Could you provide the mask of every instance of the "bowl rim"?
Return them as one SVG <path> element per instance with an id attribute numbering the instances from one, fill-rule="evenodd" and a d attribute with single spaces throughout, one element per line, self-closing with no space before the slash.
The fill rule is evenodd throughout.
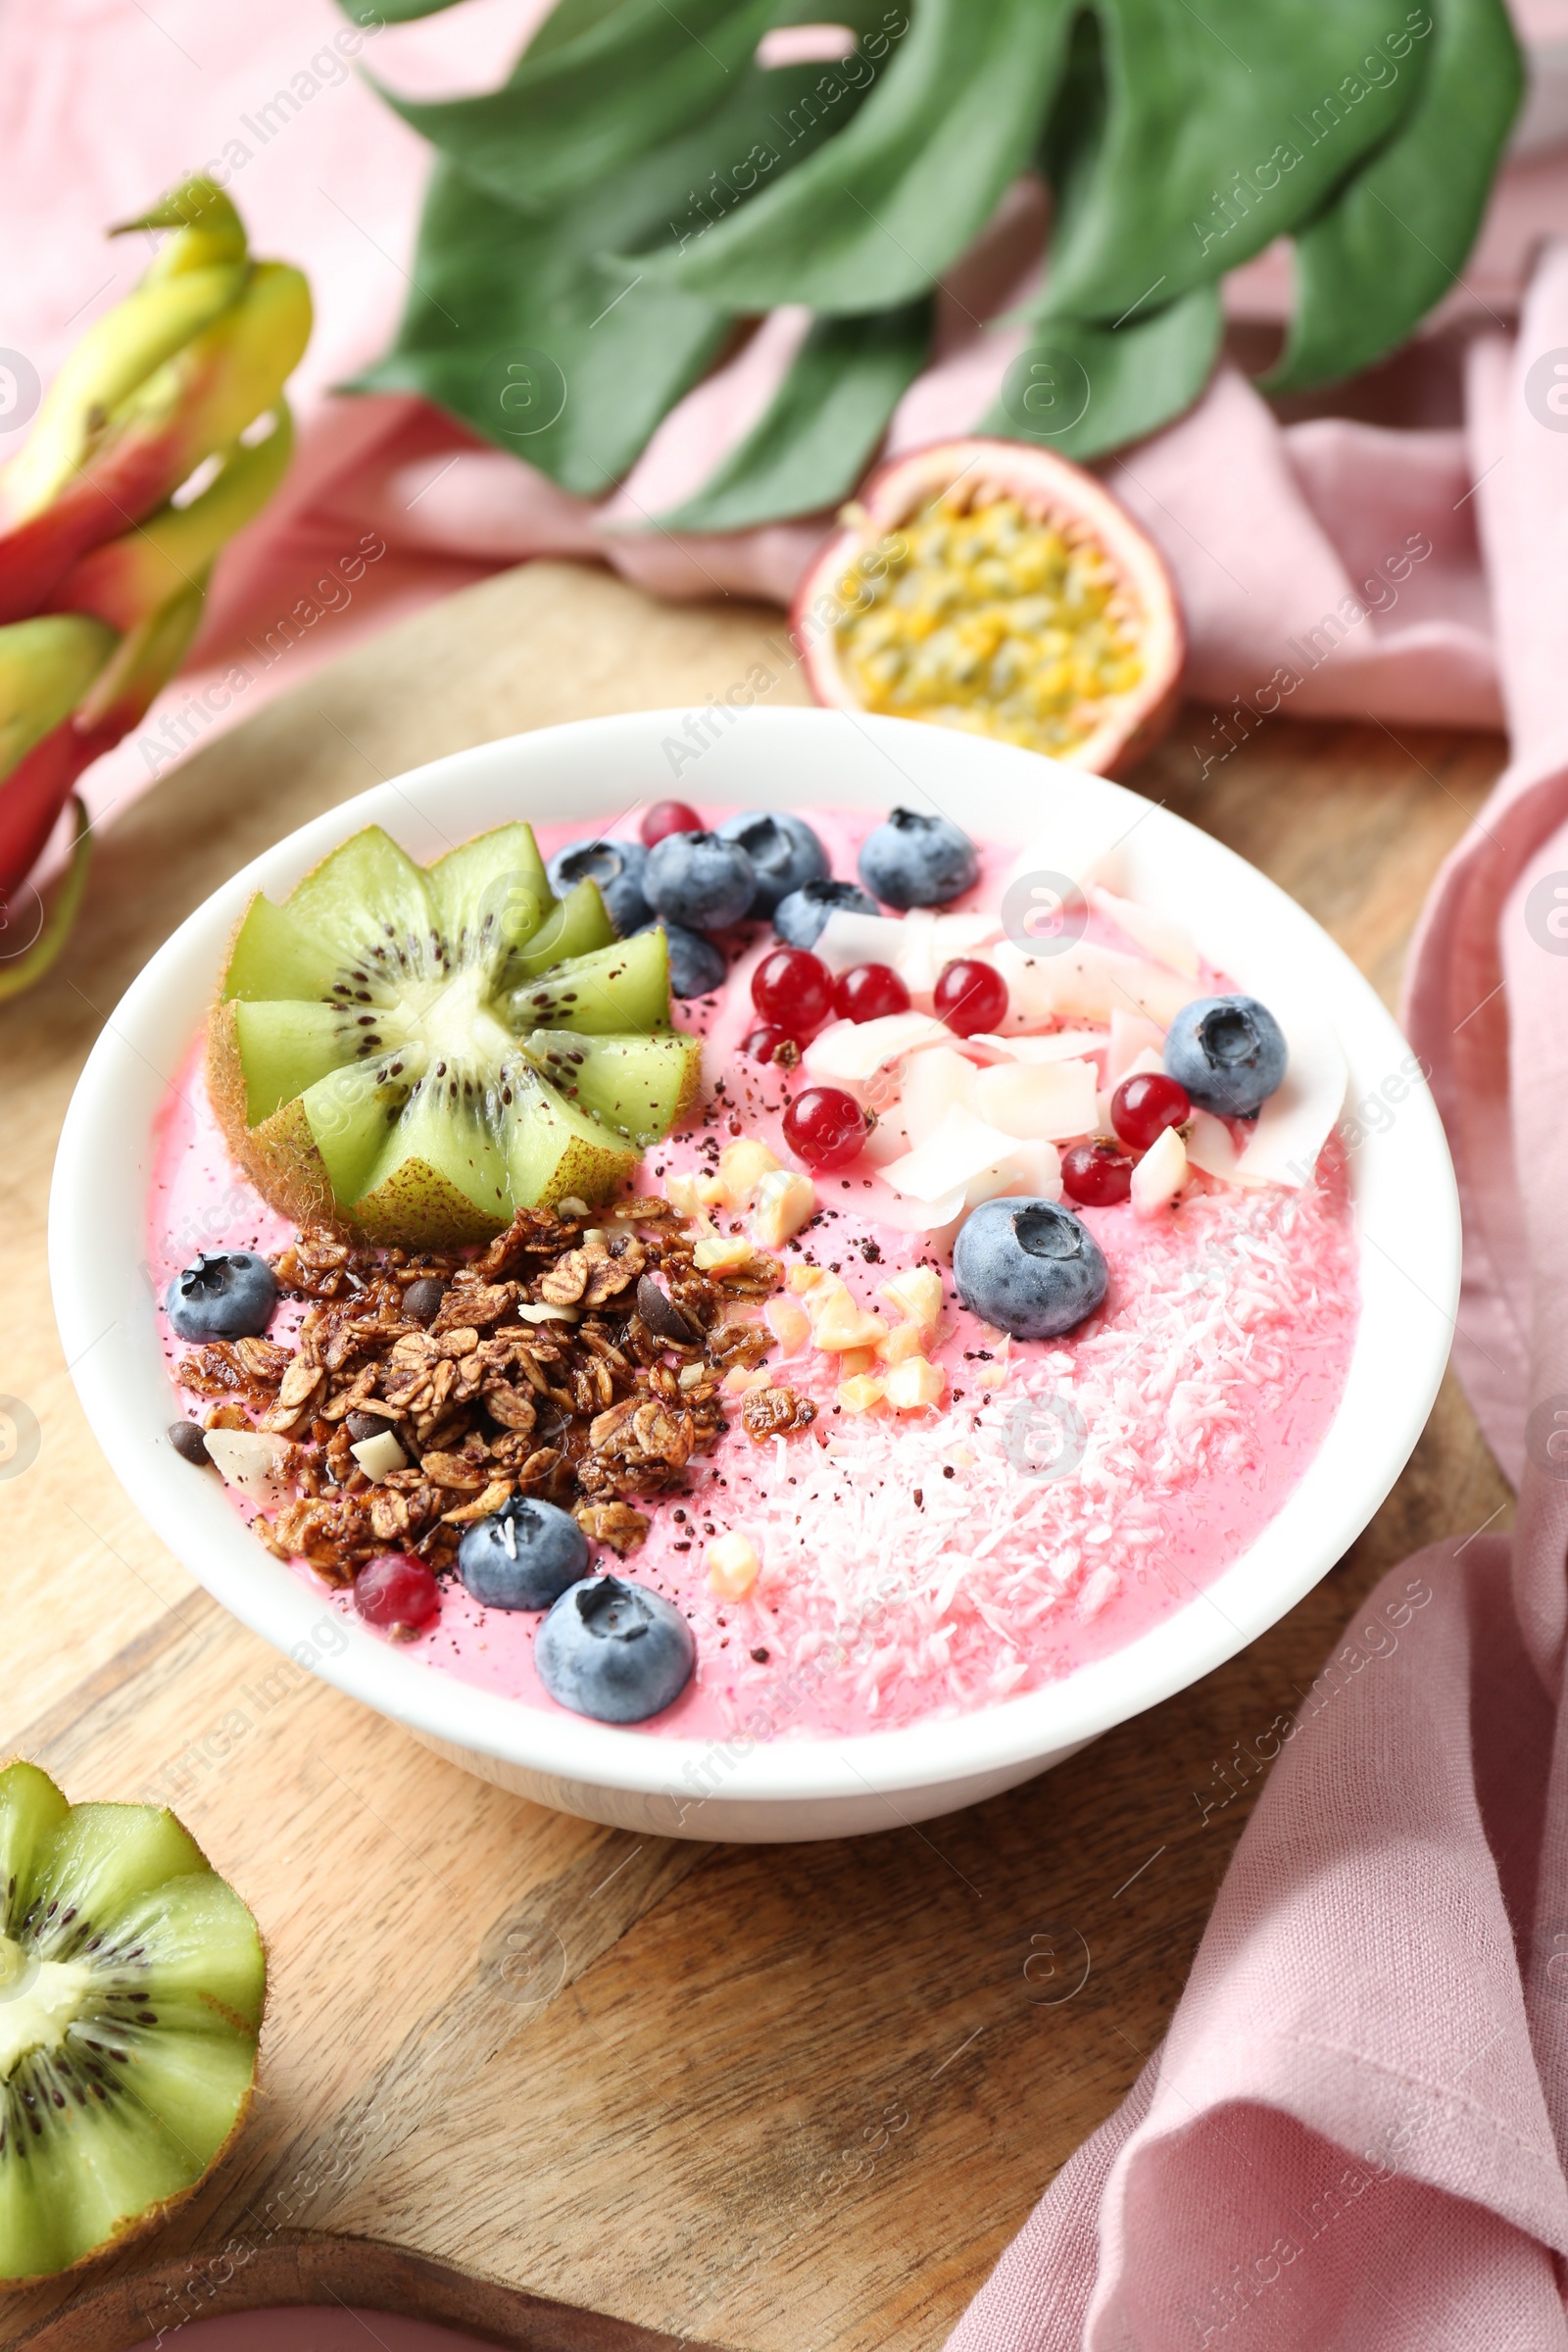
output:
<path id="1" fill-rule="evenodd" d="M 570 801 L 572 781 L 647 768 L 667 795 L 672 755 L 691 744 L 691 711 L 649 710 L 572 721 L 452 753 L 337 805 L 262 853 L 193 910 L 148 961 L 104 1026 L 74 1090 L 61 1133 L 49 1204 L 49 1260 L 57 1322 L 81 1406 L 114 1471 L 148 1523 L 210 1593 L 253 1631 L 349 1694 L 428 1739 L 554 1781 L 690 1803 L 692 1795 L 777 1805 L 892 1795 L 1046 1762 L 1171 1695 L 1255 1641 L 1324 1576 L 1383 1502 L 1418 1440 L 1446 1363 L 1459 1293 L 1458 1193 L 1436 1104 L 1395 1021 L 1350 959 L 1279 885 L 1183 818 L 1115 783 L 988 739 L 905 721 L 822 710 L 751 708 L 698 755 L 721 754 L 704 800 L 760 806 L 874 806 L 917 794 L 937 808 L 961 780 L 963 808 L 1001 801 L 1019 844 L 1041 831 L 1043 799 L 1115 795 L 1147 867 L 1213 889 L 1211 914 L 1250 926 L 1251 956 L 1280 955 L 1324 1003 L 1350 1066 L 1349 1100 L 1406 1073 L 1396 1117 L 1358 1142 L 1349 1161 L 1364 1295 L 1346 1391 L 1319 1449 L 1253 1544 L 1192 1599 L 1117 1649 L 1029 1691 L 966 1713 L 853 1736 L 689 1738 L 604 1725 L 478 1689 L 400 1651 L 337 1611 L 256 1541 L 214 1481 L 194 1481 L 166 1441 L 174 1402 L 158 1344 L 144 1251 L 153 1118 L 135 1136 L 134 1238 L 126 1250 L 125 1103 L 145 1103 L 186 1056 L 228 932 L 254 889 L 285 887 L 351 831 L 379 821 L 420 856 L 451 840 L 430 806 L 525 796 L 505 812 L 548 822 L 539 795 L 568 795 L 562 812 L 602 818 L 603 805 Z M 808 796 L 756 774 L 750 762 L 819 771 L 835 748 L 865 770 Z M 1211 958 L 1250 986 L 1248 956 L 1197 924 Z M 501 816 L 461 817 L 462 839 Z M 328 1620 L 347 1636 L 339 1648 L 322 1639 Z M 733 772 L 751 785 L 746 794 L 721 789 Z M 973 830 L 997 836 L 995 813 Z"/>

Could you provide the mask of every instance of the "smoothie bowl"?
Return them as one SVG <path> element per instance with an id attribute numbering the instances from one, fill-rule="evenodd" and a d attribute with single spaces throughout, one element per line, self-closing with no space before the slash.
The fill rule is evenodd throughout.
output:
<path id="1" fill-rule="evenodd" d="M 1410 1052 L 1365 982 L 1298 906 L 1206 836 L 1114 784 L 978 738 L 831 712 L 748 710 L 694 734 L 670 712 L 584 722 L 462 753 L 334 810 L 259 859 L 184 923 L 126 995 L 84 1071 L 60 1146 L 49 1236 L 57 1313 L 86 1413 L 132 1499 L 196 1577 L 250 1627 L 475 1773 L 589 1819 L 701 1838 L 779 1839 L 861 1832 L 947 1812 L 1027 1778 L 1218 1664 L 1289 1609 L 1367 1523 L 1419 1436 L 1446 1360 L 1458 1283 L 1457 1208 L 1440 1123 Z"/>

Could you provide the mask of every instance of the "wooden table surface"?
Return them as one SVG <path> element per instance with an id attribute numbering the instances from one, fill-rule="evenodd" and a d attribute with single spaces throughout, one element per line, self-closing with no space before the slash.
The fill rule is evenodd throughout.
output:
<path id="1" fill-rule="evenodd" d="M 261 1919 L 273 1961 L 261 2098 L 237 2154 L 162 2234 L 87 2278 L 8 2301 L 0 2342 L 107 2352 L 233 2304 L 342 2298 L 466 2323 L 501 2344 L 632 2346 L 662 2336 L 772 2352 L 935 2347 L 1063 2160 L 1117 2103 L 1165 2026 L 1262 1770 L 1252 1745 L 1306 1686 L 1374 1580 L 1416 1544 L 1492 1519 L 1508 1494 L 1451 1379 L 1410 1466 L 1366 1535 L 1295 1612 L 1230 1665 L 1030 1785 L 951 1820 L 842 1844 L 724 1849 L 637 1838 L 547 1813 L 468 1778 L 269 1650 L 205 1597 L 125 1504 L 78 1410 L 48 1305 L 43 1244 L 51 1153 L 70 1091 L 95 1036 L 147 955 L 239 862 L 328 805 L 436 755 L 527 726 L 654 704 L 699 706 L 760 659 L 778 674 L 774 700 L 808 699 L 780 658 L 777 615 L 744 607 L 671 611 L 592 570 L 537 564 L 466 591 L 309 680 L 170 775 L 103 840 L 79 934 L 46 985 L 0 1011 L 5 1387 L 24 1438 L 1 1484 L 6 1632 L 0 1749 L 35 1757 L 77 1798 L 165 1792 Z M 1421 895 L 1502 762 L 1495 738 L 1277 722 L 1202 780 L 1191 744 L 1207 722 L 1175 732 L 1132 781 L 1256 861 L 1316 914 L 1392 1003 Z"/>

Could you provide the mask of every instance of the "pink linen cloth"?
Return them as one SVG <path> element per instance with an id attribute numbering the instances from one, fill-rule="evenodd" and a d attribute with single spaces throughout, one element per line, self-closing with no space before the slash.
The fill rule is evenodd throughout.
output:
<path id="1" fill-rule="evenodd" d="M 1561 1208 L 1568 1062 L 1568 438 L 1526 389 L 1532 364 L 1568 346 L 1568 248 L 1554 248 L 1538 270 L 1516 341 L 1489 337 L 1471 353 L 1471 450 L 1515 759 L 1436 885 L 1413 956 L 1406 1019 L 1448 1126 L 1465 1210 L 1465 1276 L 1454 1356 L 1491 1444 L 1520 1490 L 1516 1535 L 1456 1537 L 1412 1558 L 1378 1587 L 1298 1717 L 1227 1876 L 1168 2034 L 1125 2103 L 1063 2169 L 951 2339 L 950 2352 L 1545 2352 L 1568 2345 L 1563 2290 L 1568 2230 L 1568 1717 L 1560 1712 L 1568 1623 L 1568 1238 Z"/>

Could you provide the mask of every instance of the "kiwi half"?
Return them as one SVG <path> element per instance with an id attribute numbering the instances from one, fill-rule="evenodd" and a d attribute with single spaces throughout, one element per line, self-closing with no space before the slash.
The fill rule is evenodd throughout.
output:
<path id="1" fill-rule="evenodd" d="M 171 1813 L 150 1807 L 105 1803 L 71 1805 L 47 1774 L 19 1760 L 0 1770 L 0 2282 L 13 2283 L 66 2271 L 148 2225 L 206 2177 L 242 2122 L 252 2094 L 266 1986 L 266 1960 L 255 1920 Z"/>
<path id="2" fill-rule="evenodd" d="M 700 1043 L 671 1027 L 665 939 L 657 929 L 620 942 L 592 880 L 555 900 L 529 826 L 518 822 L 482 835 L 423 868 L 374 826 L 335 849 L 278 906 L 258 894 L 238 925 L 209 1029 L 208 1087 L 231 1151 L 271 1203 L 297 1222 L 324 1222 L 373 1242 L 428 1249 L 487 1238 L 522 1208 L 606 1198 L 676 1120 L 698 1090 Z"/>

